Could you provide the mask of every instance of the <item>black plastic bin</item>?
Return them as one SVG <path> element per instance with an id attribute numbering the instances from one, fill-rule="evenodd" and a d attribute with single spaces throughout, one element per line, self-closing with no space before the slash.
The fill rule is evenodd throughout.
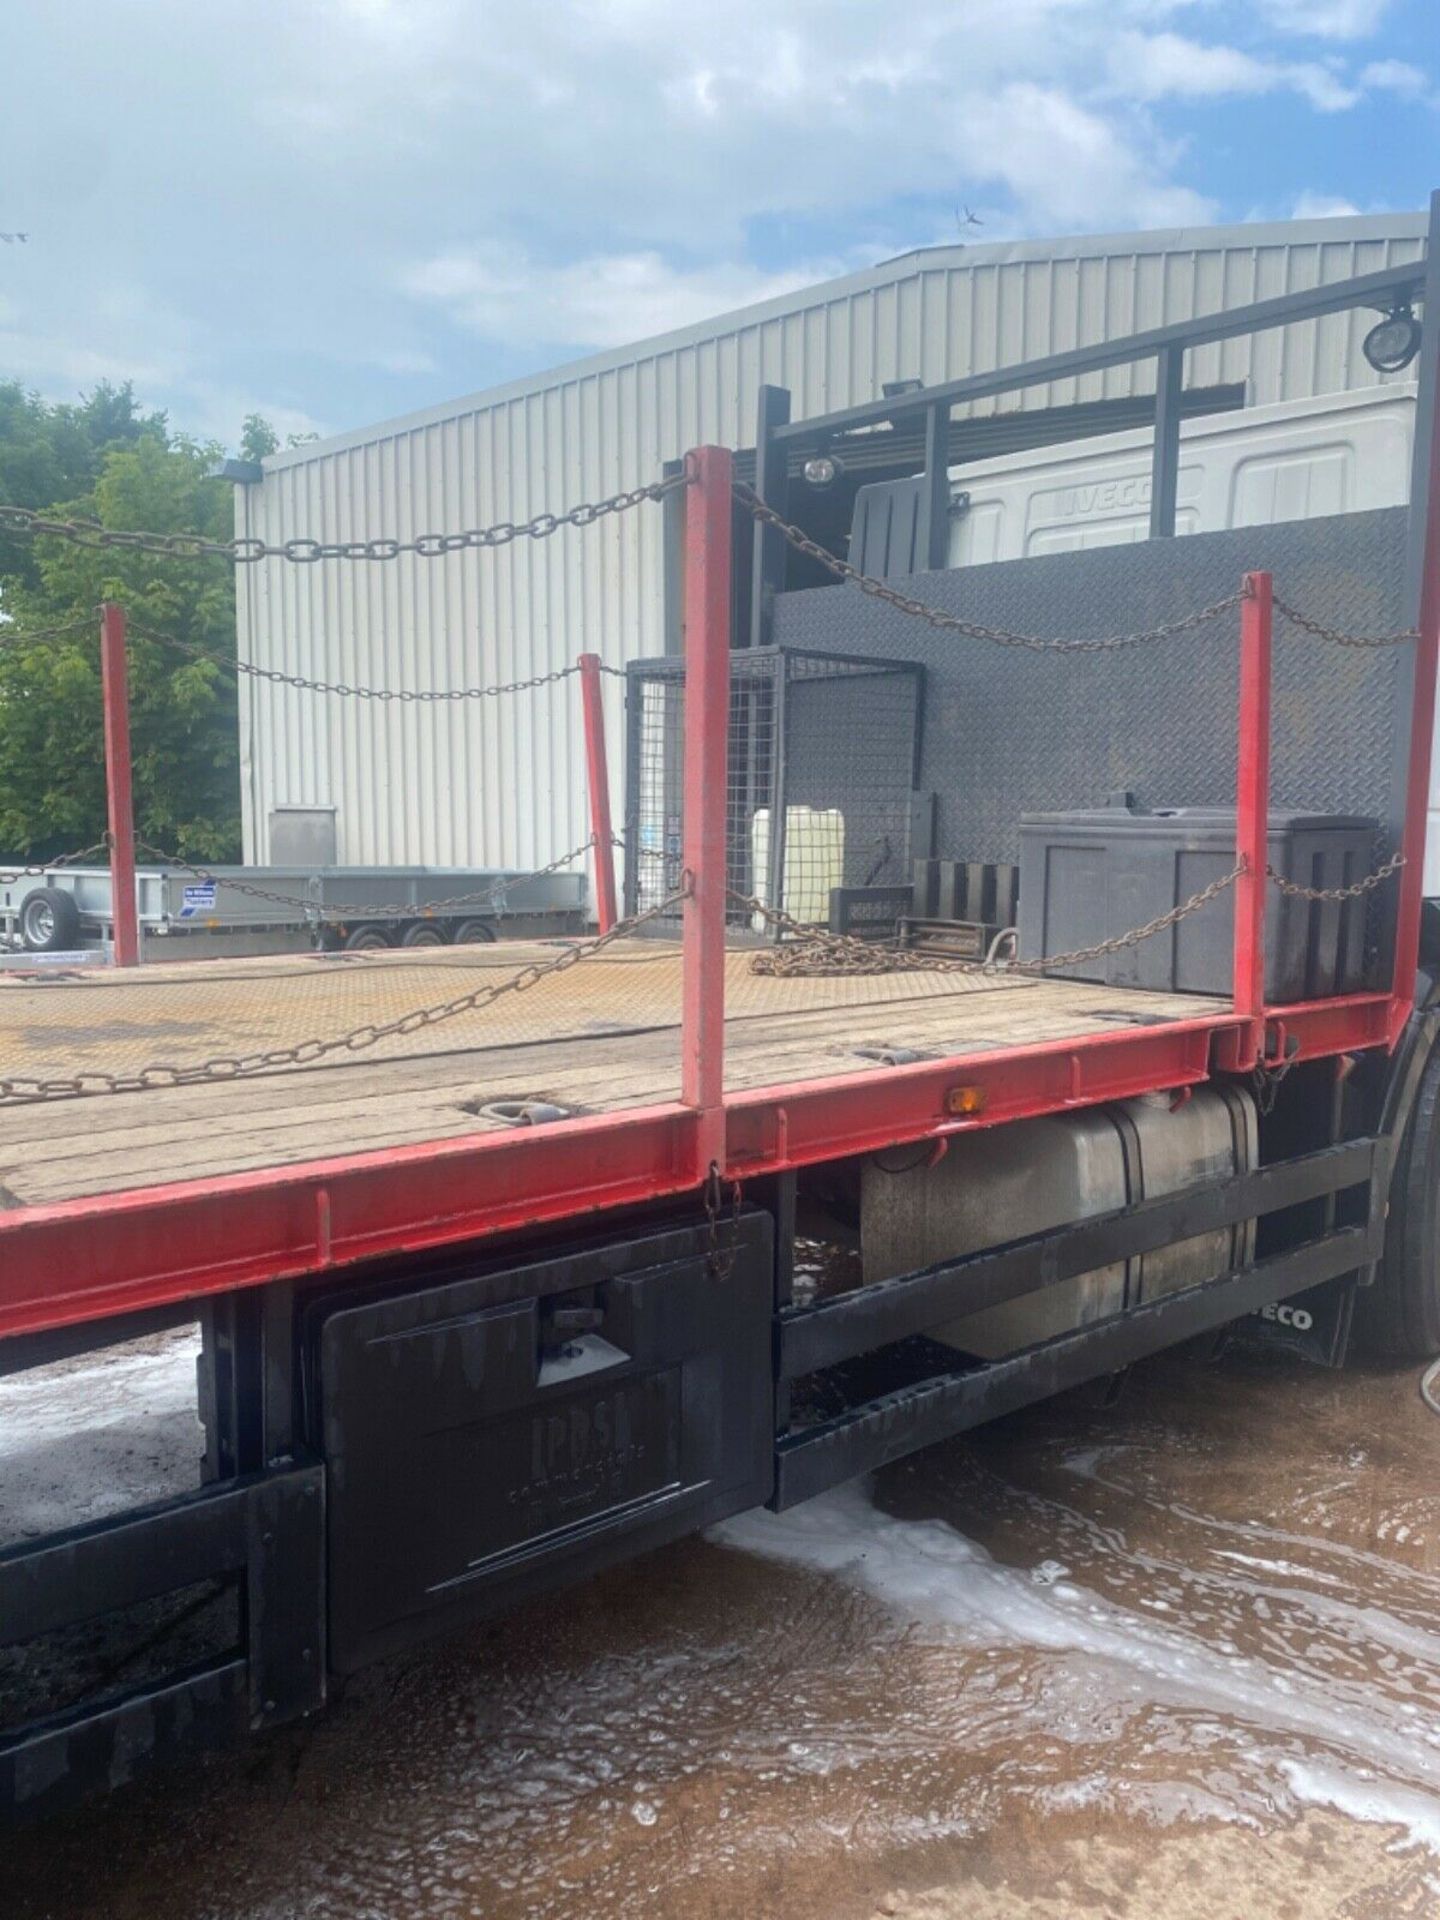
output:
<path id="1" fill-rule="evenodd" d="M 1128 797 L 1102 809 L 1025 816 L 1021 821 L 1020 954 L 1033 959 L 1096 945 L 1157 918 L 1228 871 L 1235 862 L 1236 812 L 1220 808 L 1143 809 Z M 1359 991 L 1365 984 L 1367 898 L 1321 903 L 1287 895 L 1271 885 L 1266 902 L 1266 998 L 1274 1004 Z M 1232 887 L 1177 924 L 1133 946 L 1060 971 L 1067 976 L 1119 986 L 1216 994 L 1232 992 L 1234 891 Z M 1368 818 L 1272 809 L 1269 820 L 1269 863 L 1278 873 L 1310 888 L 1351 886 L 1372 868 L 1378 823 Z"/>

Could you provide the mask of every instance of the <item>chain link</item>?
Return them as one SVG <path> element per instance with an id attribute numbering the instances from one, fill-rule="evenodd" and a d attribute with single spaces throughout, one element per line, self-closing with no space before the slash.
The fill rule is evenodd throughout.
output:
<path id="1" fill-rule="evenodd" d="M 0 885 L 11 885 L 23 877 L 43 877 L 50 872 L 84 862 L 97 853 L 109 854 L 110 842 L 108 834 L 105 839 L 76 853 L 60 856 L 48 862 L 26 865 L 17 869 L 0 871 Z"/>
<path id="2" fill-rule="evenodd" d="M 324 560 L 390 561 L 408 553 L 427 560 L 462 551 L 500 548 L 522 538 L 545 539 L 567 526 L 584 527 L 648 501 L 658 501 L 690 484 L 690 474 L 681 472 L 666 479 L 616 493 L 599 501 L 585 502 L 562 512 L 543 512 L 522 523 L 506 521 L 482 528 L 449 533 L 425 533 L 408 540 L 389 538 L 328 542 L 300 536 L 277 543 L 247 536 L 223 541 L 192 533 L 163 534 L 145 531 L 108 529 L 91 520 L 62 520 L 18 506 L 0 505 L 0 533 L 53 537 L 90 549 L 132 551 L 183 559 L 222 558 L 243 566 L 274 558 L 307 565 Z"/>
<path id="3" fill-rule="evenodd" d="M 1268 877 L 1281 893 L 1291 896 L 1316 902 L 1339 902 L 1362 897 L 1379 886 L 1406 864 L 1404 854 L 1397 851 L 1379 868 L 1352 885 L 1332 888 L 1316 888 L 1308 887 L 1284 877 L 1272 866 L 1267 867 Z"/>
<path id="4" fill-rule="evenodd" d="M 1180 903 L 1141 926 L 1094 945 L 1030 961 L 972 961 L 882 946 L 851 935 L 839 935 L 808 927 L 757 899 L 731 893 L 730 898 L 742 907 L 760 913 L 773 927 L 797 936 L 795 945 L 768 948 L 753 956 L 752 972 L 788 978 L 837 973 L 862 974 L 914 971 L 978 974 L 1039 974 L 1097 959 L 1142 943 L 1192 915 L 1233 885 L 1247 871 L 1244 860 Z"/>
<path id="5" fill-rule="evenodd" d="M 706 1266 L 711 1278 L 720 1281 L 728 1279 L 734 1268 L 738 1254 L 739 1219 L 742 1200 L 741 1183 L 737 1177 L 729 1180 L 729 1225 L 728 1246 L 722 1246 L 720 1230 L 724 1203 L 724 1184 L 718 1162 L 711 1161 L 704 1189 L 704 1204 L 707 1222 L 707 1243 Z"/>
<path id="6" fill-rule="evenodd" d="M 756 520 L 774 528 L 795 549 L 876 600 L 937 629 L 1008 647 L 1049 654 L 1112 652 L 1171 637 L 1205 625 L 1239 606 L 1247 596 L 1242 589 L 1180 618 L 1142 631 L 1085 640 L 1047 639 L 1000 628 L 981 625 L 911 597 L 842 559 L 787 521 L 744 483 L 735 483 L 735 494 Z"/>
<path id="7" fill-rule="evenodd" d="M 21 645 L 31 642 L 49 641 L 81 632 L 95 632 L 100 611 L 97 607 L 86 616 L 48 627 L 35 629 L 25 627 L 16 622 L 0 627 L 0 645 Z"/>
<path id="8" fill-rule="evenodd" d="M 175 649 L 194 658 L 206 660 L 230 672 L 279 685 L 326 694 L 385 703 L 442 703 L 493 698 L 560 683 L 579 673 L 578 663 L 512 682 L 452 689 L 389 689 L 341 681 L 331 682 L 248 662 L 173 636 L 131 626 L 128 631 L 138 638 Z"/>
<path id="9" fill-rule="evenodd" d="M 393 905 L 367 905 L 352 903 L 316 903 L 213 872 L 137 837 L 135 841 L 136 850 L 177 868 L 202 881 L 254 898 L 295 908 L 306 921 L 370 921 L 387 918 L 424 919 L 451 908 L 487 903 L 492 911 L 504 911 L 505 894 L 512 888 L 555 873 L 590 851 L 596 843 L 594 834 L 541 869 L 506 877 L 484 889 L 445 898 L 419 906 L 404 903 Z"/>
<path id="10" fill-rule="evenodd" d="M 445 1001 L 421 1007 L 383 1023 L 366 1023 L 333 1037 L 313 1037 L 291 1045 L 243 1055 L 218 1057 L 186 1066 L 155 1062 L 126 1075 L 94 1071 L 56 1078 L 0 1077 L 0 1106 L 235 1081 L 289 1067 L 309 1066 L 337 1053 L 358 1054 L 390 1038 L 409 1035 L 489 1006 L 511 992 L 522 992 L 573 967 L 670 910 L 686 896 L 684 890 L 618 923 L 606 933 L 564 948 L 551 960 L 528 963 L 505 980 L 489 983 Z"/>
<path id="11" fill-rule="evenodd" d="M 1327 627 L 1322 623 L 1298 611 L 1276 596 L 1272 601 L 1274 611 L 1292 626 L 1314 637 L 1342 647 L 1357 649 L 1384 649 L 1406 645 L 1418 639 L 1418 630 L 1414 628 L 1383 635 L 1352 635 Z"/>
<path id="12" fill-rule="evenodd" d="M 1040 974 L 1095 960 L 1137 945 L 1170 928 L 1208 904 L 1238 881 L 1248 869 L 1243 860 L 1182 902 L 1139 927 L 1085 948 L 1046 956 L 1040 960 L 976 961 L 919 953 L 811 927 L 753 897 L 728 893 L 733 903 L 762 916 L 774 929 L 796 936 L 794 945 L 772 947 L 756 954 L 751 962 L 753 972 L 781 977 L 921 971 L 971 973 Z M 1405 856 L 1397 851 L 1377 870 L 1350 886 L 1312 889 L 1284 877 L 1271 865 L 1266 876 L 1283 894 L 1318 902 L 1337 902 L 1360 898 L 1377 888 L 1405 865 Z"/>

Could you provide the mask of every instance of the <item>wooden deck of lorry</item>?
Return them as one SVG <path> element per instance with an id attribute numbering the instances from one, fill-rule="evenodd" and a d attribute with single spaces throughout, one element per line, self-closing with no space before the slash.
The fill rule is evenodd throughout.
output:
<path id="1" fill-rule="evenodd" d="M 572 1109 L 581 1119 L 679 1100 L 681 959 L 678 946 L 632 939 L 550 978 L 419 1032 L 243 1079 L 0 1106 L 0 1209 L 42 1208 L 98 1196 L 512 1130 L 480 1110 L 496 1102 L 538 1100 Z M 0 981 L 0 1058 L 11 1075 L 127 1074 L 153 1064 L 182 1065 L 340 1035 L 508 978 L 527 962 L 554 959 L 556 946 L 512 943 L 482 948 L 237 961 Z M 1131 1030 L 1231 1018 L 1229 1001 L 1012 975 L 928 972 L 785 979 L 755 973 L 750 950 L 727 956 L 726 1094 L 754 1094 L 850 1076 L 894 1072 L 858 1049 L 898 1050 L 957 1065 L 1002 1051 L 1051 1047 Z"/>

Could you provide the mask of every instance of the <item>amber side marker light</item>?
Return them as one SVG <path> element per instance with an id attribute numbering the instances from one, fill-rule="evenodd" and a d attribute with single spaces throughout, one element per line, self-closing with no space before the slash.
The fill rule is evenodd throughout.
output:
<path id="1" fill-rule="evenodd" d="M 986 1093 L 983 1087 L 975 1085 L 963 1085 L 947 1089 L 944 1098 L 944 1111 L 951 1116 L 968 1116 L 980 1113 L 986 1105 Z"/>

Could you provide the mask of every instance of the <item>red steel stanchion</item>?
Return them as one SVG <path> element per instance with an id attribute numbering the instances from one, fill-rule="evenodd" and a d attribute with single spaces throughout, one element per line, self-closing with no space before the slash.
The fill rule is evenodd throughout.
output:
<path id="1" fill-rule="evenodd" d="M 618 919 L 615 867 L 615 850 L 612 824 L 600 657 L 588 652 L 578 657 L 583 712 L 591 831 L 594 839 L 594 868 L 598 931 L 603 934 L 609 932 Z"/>
<path id="2" fill-rule="evenodd" d="M 111 850 L 111 875 L 114 964 L 130 968 L 140 963 L 136 886 L 125 613 L 121 607 L 108 601 L 102 607 L 101 658 L 108 815 Z"/>
<path id="3" fill-rule="evenodd" d="M 1267 572 L 1246 575 L 1240 632 L 1236 858 L 1245 868 L 1236 882 L 1234 933 L 1233 988 L 1235 1009 L 1248 1023 L 1239 1066 L 1250 1067 L 1263 1057 L 1265 1017 L 1265 923 L 1268 859 L 1268 805 L 1270 778 L 1272 609 L 1272 577 Z"/>
<path id="4" fill-rule="evenodd" d="M 682 1101 L 698 1111 L 697 1172 L 701 1178 L 725 1166 L 724 1065 L 726 882 L 726 828 L 732 533 L 732 457 L 728 449 L 706 446 L 688 456 L 691 483 L 686 494 L 684 601 L 685 687 L 683 800 L 684 863 L 690 889 L 683 908 Z"/>

